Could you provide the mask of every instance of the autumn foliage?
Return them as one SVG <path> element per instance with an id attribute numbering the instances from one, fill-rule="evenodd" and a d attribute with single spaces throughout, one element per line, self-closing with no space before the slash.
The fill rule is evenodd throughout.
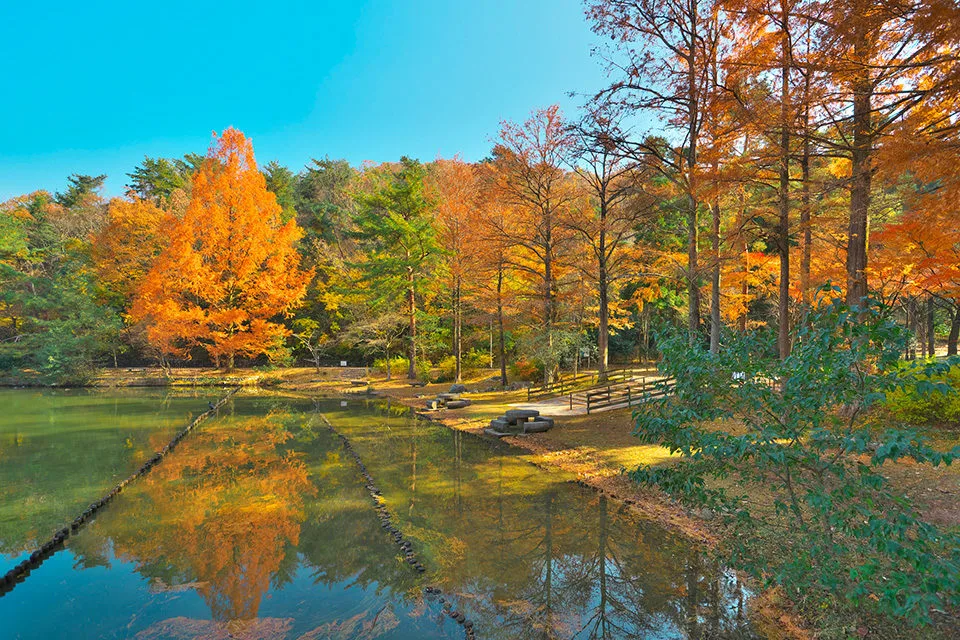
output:
<path id="1" fill-rule="evenodd" d="M 223 359 L 232 368 L 235 356 L 254 356 L 279 348 L 288 331 L 277 319 L 292 310 L 303 297 L 311 274 L 300 269 L 296 243 L 302 234 L 295 221 L 280 223 L 281 209 L 257 168 L 251 143 L 237 130 L 230 128 L 214 141 L 207 158 L 192 180 L 192 198 L 183 218 L 171 228 L 169 245 L 162 251 L 138 289 L 131 313 L 134 319 L 147 323 L 149 341 L 165 353 L 187 357 L 193 347 L 203 348 L 218 365 Z"/>

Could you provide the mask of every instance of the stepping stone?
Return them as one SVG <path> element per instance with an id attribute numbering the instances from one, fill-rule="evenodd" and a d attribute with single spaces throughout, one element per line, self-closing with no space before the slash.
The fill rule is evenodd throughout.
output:
<path id="1" fill-rule="evenodd" d="M 447 402 L 446 407 L 448 409 L 459 409 L 464 408 L 472 404 L 470 400 L 452 400 Z"/>
<path id="2" fill-rule="evenodd" d="M 501 432 L 494 429 L 490 427 L 484 429 L 484 433 L 498 438 L 501 438 L 505 436 L 514 435 L 506 432 Z"/>
<path id="3" fill-rule="evenodd" d="M 449 393 L 454 394 L 466 393 L 466 388 L 464 384 L 457 383 L 452 385 L 449 390 Z"/>

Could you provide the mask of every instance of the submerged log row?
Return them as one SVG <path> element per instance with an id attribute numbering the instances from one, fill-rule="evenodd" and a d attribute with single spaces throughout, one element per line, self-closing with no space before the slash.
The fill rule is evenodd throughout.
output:
<path id="1" fill-rule="evenodd" d="M 209 409 L 198 416 L 166 445 L 145 462 L 138 470 L 120 482 L 101 498 L 91 504 L 69 524 L 60 529 L 27 558 L 0 577 L 0 597 L 11 591 L 16 585 L 24 581 L 29 574 L 63 547 L 66 540 L 94 517 L 99 511 L 110 503 L 126 486 L 146 474 L 169 454 L 186 435 L 207 418 L 214 414 L 233 395 L 240 390 L 237 386 L 215 403 L 211 403 Z"/>
<path id="2" fill-rule="evenodd" d="M 386 506 L 380 490 L 375 484 L 374 480 L 349 440 L 335 429 L 326 417 L 321 414 L 322 418 L 331 433 L 339 439 L 345 451 L 352 457 L 365 481 L 364 487 L 369 493 L 382 527 L 390 536 L 403 554 L 406 562 L 412 566 L 419 574 L 424 574 L 427 570 L 417 558 L 412 544 L 399 529 L 392 524 L 390 513 Z M 428 586 L 423 589 L 427 597 L 435 598 L 441 603 L 444 614 L 455 620 L 459 624 L 463 626 L 467 640 L 474 640 L 475 636 L 474 625 L 463 613 L 453 609 L 451 603 L 442 594 L 441 590 L 435 587 Z"/>

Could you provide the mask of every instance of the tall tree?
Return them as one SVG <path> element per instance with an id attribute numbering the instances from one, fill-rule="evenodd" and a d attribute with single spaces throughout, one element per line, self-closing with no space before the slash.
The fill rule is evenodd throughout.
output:
<path id="1" fill-rule="evenodd" d="M 195 170 L 188 162 L 159 158 L 151 158 L 145 156 L 143 161 L 127 176 L 131 179 L 127 186 L 136 193 L 140 199 L 148 200 L 158 205 L 169 200 L 175 191 L 185 189 L 190 181 L 190 177 Z"/>
<path id="2" fill-rule="evenodd" d="M 449 160 L 440 160 L 434 163 L 432 172 L 434 188 L 437 192 L 437 204 L 436 215 L 439 245 L 443 248 L 443 261 L 450 280 L 450 290 L 453 337 L 452 348 L 455 361 L 455 382 L 462 382 L 462 335 L 464 311 L 465 288 L 475 280 L 474 274 L 478 263 L 478 240 L 480 201 L 480 184 L 476 168 L 458 158 Z"/>
<path id="3" fill-rule="evenodd" d="M 868 291 L 866 272 L 870 213 L 873 196 L 872 181 L 877 168 L 877 154 L 900 123 L 914 112 L 948 94 L 955 94 L 957 77 L 957 50 L 960 45 L 960 7 L 957 3 L 934 0 L 907 2 L 900 0 L 843 0 L 828 4 L 821 24 L 826 47 L 832 91 L 825 97 L 820 125 L 825 134 L 822 141 L 833 153 L 849 158 L 849 217 L 846 258 L 846 296 L 848 304 L 859 304 Z"/>
<path id="4" fill-rule="evenodd" d="M 170 244 L 160 254 L 138 290 L 132 309 L 132 318 L 148 323 L 147 338 L 165 353 L 188 357 L 192 347 L 202 347 L 219 367 L 223 358 L 231 369 L 237 356 L 256 356 L 278 348 L 289 331 L 275 318 L 289 312 L 302 300 L 311 274 L 300 269 L 296 243 L 302 234 L 293 219 L 281 224 L 281 210 L 257 167 L 251 142 L 239 131 L 230 127 L 212 144 L 207 158 L 192 180 L 192 199 L 184 216 L 171 230 Z"/>
<path id="5" fill-rule="evenodd" d="M 586 273 L 596 282 L 598 310 L 598 365 L 600 381 L 606 380 L 609 357 L 611 295 L 626 276 L 635 275 L 640 251 L 635 241 L 637 227 L 642 219 L 650 217 L 653 203 L 642 187 L 643 169 L 636 163 L 624 157 L 619 141 L 626 138 L 621 130 L 617 110 L 607 105 L 591 108 L 574 130 L 576 140 L 574 170 L 581 178 L 588 196 L 574 214 L 565 223 L 583 237 L 592 254 L 592 263 Z"/>
<path id="6" fill-rule="evenodd" d="M 507 260 L 511 267 L 528 275 L 536 284 L 536 293 L 541 302 L 540 319 L 544 327 L 545 353 L 551 353 L 554 346 L 554 334 L 558 320 L 558 274 L 570 252 L 570 234 L 562 222 L 577 196 L 573 183 L 564 168 L 574 141 L 558 107 L 555 105 L 535 111 L 523 124 L 502 123 L 499 141 L 494 150 L 500 196 L 513 208 L 516 217 L 499 231 L 507 238 L 510 249 Z M 556 374 L 557 360 L 550 356 L 551 362 L 545 362 L 545 376 L 548 381 Z"/>
<path id="7" fill-rule="evenodd" d="M 440 248 L 437 242 L 434 220 L 434 204 L 425 190 L 426 169 L 420 162 L 404 157 L 398 167 L 381 166 L 366 170 L 361 180 L 361 185 L 356 195 L 357 209 L 354 215 L 355 237 L 363 246 L 364 254 L 358 266 L 362 271 L 364 280 L 373 286 L 372 295 L 385 304 L 394 304 L 397 297 L 403 297 L 408 323 L 409 351 L 408 378 L 416 379 L 417 343 L 417 297 L 423 290 L 439 256 Z"/>
<path id="8" fill-rule="evenodd" d="M 701 196 L 700 175 L 703 169 L 699 158 L 705 109 L 713 88 L 712 62 L 720 37 L 719 17 L 714 2 L 707 0 L 589 0 L 587 14 L 597 34 L 610 37 L 614 44 L 607 58 L 611 70 L 620 77 L 597 97 L 618 101 L 630 109 L 654 115 L 665 123 L 668 145 L 652 144 L 646 141 L 629 141 L 634 154 L 650 159 L 664 177 L 672 181 L 684 198 L 687 226 L 688 331 L 690 344 L 694 344 L 700 327 L 699 205 Z"/>
<path id="9" fill-rule="evenodd" d="M 66 191 L 56 193 L 54 200 L 64 208 L 72 208 L 82 203 L 86 197 L 102 189 L 106 175 L 91 176 L 82 174 L 72 174 L 68 179 L 68 186 Z"/>
<path id="10" fill-rule="evenodd" d="M 295 204 L 297 181 L 297 175 L 274 159 L 264 167 L 263 172 L 268 190 L 274 194 L 282 210 L 281 219 L 284 222 L 296 216 Z"/>

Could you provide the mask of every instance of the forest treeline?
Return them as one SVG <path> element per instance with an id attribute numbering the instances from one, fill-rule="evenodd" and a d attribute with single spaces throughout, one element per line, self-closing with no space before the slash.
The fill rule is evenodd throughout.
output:
<path id="1" fill-rule="evenodd" d="M 958 176 L 959 8 L 949 0 L 843 0 L 827 3 L 808 0 L 592 0 L 585 5 L 588 24 L 606 43 L 594 52 L 608 71 L 609 84 L 567 117 L 555 106 L 534 110 L 524 122 L 503 122 L 487 159 L 470 163 L 458 158 L 355 165 L 324 157 L 296 172 L 273 161 L 259 168 L 249 140 L 232 128 L 215 137 L 208 154 L 146 159 L 130 171 L 127 196 L 107 200 L 100 194 L 105 176 L 72 175 L 62 193 L 29 193 L 0 204 L 0 369 L 62 380 L 83 379 L 96 365 L 141 362 L 215 364 L 401 360 L 409 377 L 423 376 L 432 365 L 454 380 L 468 367 L 492 366 L 525 379 L 553 377 L 561 367 L 656 357 L 655 331 L 672 326 L 688 333 L 690 342 L 717 352 L 729 333 L 764 328 L 776 334 L 780 356 L 790 353 L 791 328 L 824 283 L 834 283 L 852 305 L 869 295 L 891 309 L 916 336 L 905 357 L 931 354 L 939 338 L 955 354 L 960 330 L 960 192 Z"/>

